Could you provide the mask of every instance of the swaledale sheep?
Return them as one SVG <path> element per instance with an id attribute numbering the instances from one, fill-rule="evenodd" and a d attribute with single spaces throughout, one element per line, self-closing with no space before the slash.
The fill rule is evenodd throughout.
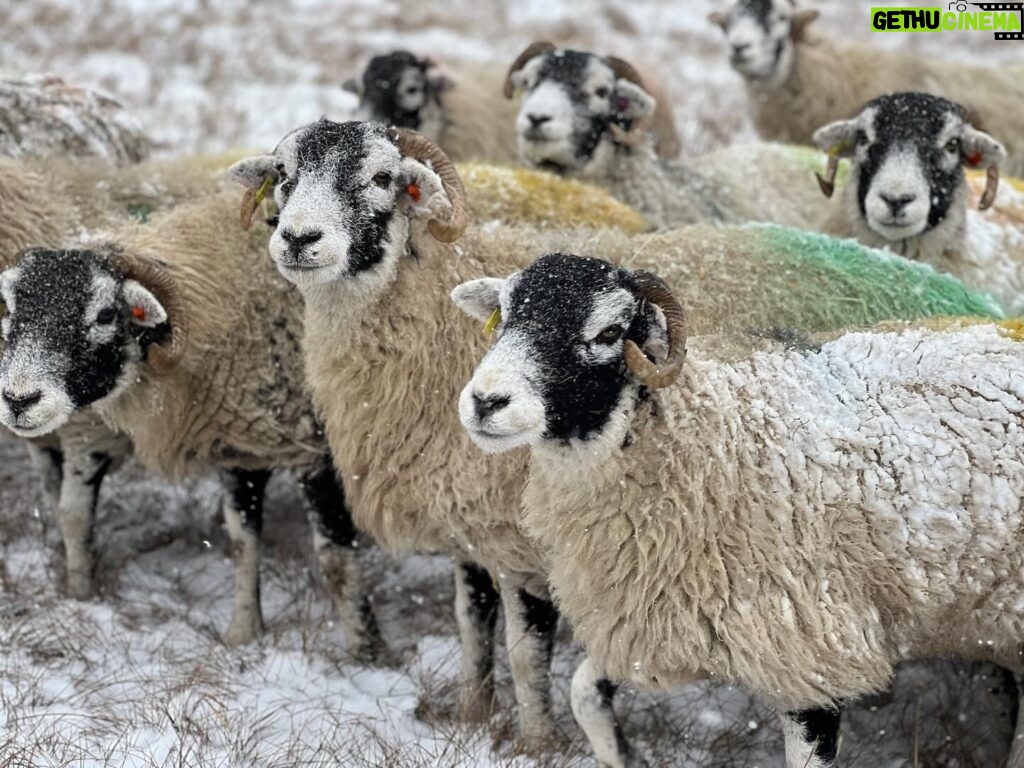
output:
<path id="1" fill-rule="evenodd" d="M 552 254 L 508 278 L 474 280 L 453 291 L 454 300 L 475 319 L 498 312 L 497 338 L 459 397 L 460 417 L 472 440 L 490 454 L 531 446 L 533 460 L 523 499 L 523 527 L 545 548 L 552 591 L 590 656 L 573 683 L 573 704 L 603 763 L 620 766 L 626 759 L 602 724 L 608 714 L 592 683 L 602 673 L 647 689 L 668 689 L 699 677 L 741 683 L 782 714 L 789 768 L 832 766 L 836 755 L 839 703 L 885 688 L 899 660 L 947 656 L 991 660 L 1020 671 L 1024 560 L 1020 540 L 1024 509 L 1024 363 L 1019 344 L 987 325 L 947 332 L 849 333 L 817 349 L 761 351 L 739 360 L 685 359 L 687 339 L 682 307 L 662 280 L 597 259 Z"/>
<path id="2" fill-rule="evenodd" d="M 343 477 L 356 524 L 393 552 L 421 550 L 451 553 L 457 560 L 457 613 L 463 649 L 461 708 L 465 716 L 489 712 L 493 636 L 498 599 L 487 571 L 498 581 L 506 614 L 509 653 L 525 735 L 542 740 L 550 733 L 546 666 L 556 619 L 547 597 L 544 567 L 520 529 L 518 507 L 525 471 L 525 455 L 497 460 L 479 455 L 465 435 L 451 406 L 460 381 L 484 348 L 485 336 L 467 325 L 446 297 L 454 285 L 502 266 L 509 270 L 525 267 L 539 249 L 585 243 L 630 264 L 673 269 L 673 282 L 693 298 L 695 322 L 705 327 L 790 324 L 811 329 L 935 314 L 999 314 L 995 304 L 926 267 L 818 235 L 772 227 L 725 229 L 706 227 L 634 238 L 612 231 L 565 231 L 496 226 L 467 229 L 466 199 L 455 168 L 437 147 L 417 134 L 370 123 L 335 123 L 324 120 L 290 133 L 272 154 L 236 163 L 229 174 L 251 192 L 272 181 L 280 216 L 269 250 L 283 277 L 299 286 L 305 305 L 305 358 L 313 399 Z"/>
<path id="3" fill-rule="evenodd" d="M 237 195 L 219 194 L 173 208 L 145 225 L 124 226 L 105 247 L 73 250 L 32 249 L 0 276 L 0 291 L 8 309 L 3 321 L 4 350 L 0 363 L 0 422 L 22 437 L 36 437 L 61 429 L 73 414 L 90 407 L 110 428 L 131 438 L 137 459 L 146 467 L 172 480 L 212 471 L 221 472 L 227 492 L 223 509 L 234 552 L 236 585 L 233 617 L 225 639 L 235 645 L 253 640 L 263 628 L 259 597 L 259 538 L 264 488 L 272 469 L 293 467 L 302 474 L 305 493 L 318 518 L 315 534 L 317 552 L 354 653 L 371 657 L 382 649 L 373 614 L 362 592 L 353 550 L 357 543 L 344 498 L 304 383 L 301 355 L 302 320 L 299 297 L 288 284 L 278 279 L 265 259 L 266 235 L 244 233 L 237 224 Z"/>
<path id="4" fill-rule="evenodd" d="M 513 162 L 517 159 L 516 106 L 500 96 L 505 72 L 478 63 L 455 66 L 448 64 L 442 66 L 429 57 L 420 58 L 408 51 L 396 50 L 371 59 L 359 80 L 350 79 L 342 86 L 359 97 L 360 103 L 355 115 L 356 119 L 414 130 L 435 142 L 455 161 L 484 160 L 495 162 Z M 679 155 L 679 139 L 668 100 L 658 90 L 659 106 L 654 125 L 656 149 L 661 156 L 669 158 Z"/>
<path id="5" fill-rule="evenodd" d="M 170 161 L 149 161 L 122 168 L 112 168 L 108 162 L 85 159 L 73 164 L 62 158 L 14 160 L 0 156 L 0 271 L 13 265 L 21 251 L 32 246 L 62 247 L 81 240 L 102 236 L 129 220 L 147 218 L 152 212 L 185 200 L 203 197 L 211 187 L 211 174 L 218 165 L 217 159 L 195 158 Z M 90 532 L 102 481 L 106 473 L 118 466 L 131 451 L 130 441 L 114 432 L 90 409 L 74 413 L 67 424 L 52 434 L 25 441 L 33 464 L 42 481 L 44 492 L 55 514 L 65 550 L 67 592 L 73 597 L 83 599 L 95 594 Z"/>
<path id="6" fill-rule="evenodd" d="M 989 225 L 987 233 L 971 236 L 985 226 L 984 221 L 967 221 L 969 189 L 964 168 L 987 171 L 987 186 L 977 207 L 983 212 L 995 202 L 999 181 L 999 165 L 1006 155 L 1003 146 L 988 134 L 970 125 L 966 109 L 945 99 L 921 93 L 897 93 L 872 100 L 856 117 L 824 126 L 814 134 L 814 142 L 829 156 L 829 170 L 820 183 L 826 195 L 831 196 L 839 161 L 850 157 L 853 166 L 839 205 L 835 205 L 823 223 L 822 230 L 836 236 L 852 237 L 869 246 L 885 248 L 959 277 L 967 284 L 991 290 L 1012 314 L 1024 310 L 1024 233 L 1016 226 L 997 228 Z"/>
<path id="7" fill-rule="evenodd" d="M 67 157 L 99 157 L 112 164 L 123 165 L 141 161 L 149 155 L 150 145 L 140 126 L 114 98 L 97 91 L 68 85 L 59 78 L 47 75 L 22 77 L 0 77 L 0 155 L 18 158 Z"/>
<path id="8" fill-rule="evenodd" d="M 658 227 L 705 222 L 732 224 L 748 221 L 770 221 L 809 229 L 817 225 L 826 212 L 822 201 L 815 196 L 805 149 L 779 145 L 753 144 L 732 147 L 700 157 L 671 162 L 659 159 L 652 148 L 651 123 L 657 104 L 636 69 L 620 59 L 558 48 L 549 43 L 533 43 L 522 52 L 509 69 L 506 93 L 522 92 L 517 126 L 521 160 L 531 165 L 605 186 L 618 198 L 634 207 Z"/>
<path id="9" fill-rule="evenodd" d="M 1008 173 L 1024 176 L 1024 138 L 1020 129 L 1024 122 L 1024 82 L 1019 69 L 967 65 L 962 62 L 927 59 L 902 51 L 890 51 L 857 43 L 847 43 L 812 39 L 807 27 L 819 16 L 818 10 L 797 10 L 794 0 L 740 0 L 727 12 L 715 12 L 709 17 L 725 31 L 731 51 L 730 63 L 745 80 L 755 124 L 763 139 L 809 144 L 819 126 L 854 115 L 866 102 L 884 94 L 900 91 L 923 91 L 951 99 L 984 116 L 988 129 L 1009 148 Z"/>

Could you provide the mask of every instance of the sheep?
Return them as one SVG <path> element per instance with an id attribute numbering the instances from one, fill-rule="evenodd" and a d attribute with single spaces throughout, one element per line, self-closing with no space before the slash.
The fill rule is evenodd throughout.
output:
<path id="1" fill-rule="evenodd" d="M 967 222 L 969 189 L 963 169 L 986 170 L 988 183 L 977 207 L 983 212 L 994 204 L 999 183 L 999 166 L 1005 157 L 1004 147 L 990 135 L 970 124 L 966 108 L 942 98 L 922 93 L 896 93 L 870 101 L 857 116 L 822 127 L 814 135 L 815 143 L 829 156 L 829 170 L 820 185 L 827 196 L 831 196 L 839 159 L 852 158 L 853 167 L 839 204 L 833 206 L 822 222 L 822 231 L 841 237 L 852 237 L 869 246 L 885 248 L 959 277 L 968 284 L 992 291 L 1012 314 L 1024 310 L 1024 236 L 1018 226 L 998 228 L 977 219 Z"/>
<path id="2" fill-rule="evenodd" d="M 354 118 L 415 130 L 435 142 L 455 161 L 476 160 L 511 163 L 517 159 L 517 141 L 515 129 L 515 106 L 498 95 L 506 73 L 477 63 L 442 66 L 429 57 L 419 57 L 406 50 L 396 50 L 371 58 L 360 79 L 350 78 L 342 86 L 360 99 Z M 655 93 L 665 105 L 657 110 L 655 125 L 656 149 L 662 157 L 676 157 L 679 153 L 679 140 L 671 110 L 661 90 Z"/>
<path id="3" fill-rule="evenodd" d="M 817 10 L 797 8 L 793 0 L 739 0 L 727 12 L 715 11 L 709 18 L 725 32 L 731 51 L 730 64 L 744 79 L 755 125 L 763 139 L 810 144 L 815 131 L 822 125 L 851 117 L 870 99 L 897 91 L 924 91 L 959 102 L 984 115 L 994 136 L 1009 147 L 1008 173 L 1024 175 L 1024 144 L 1019 127 L 1024 123 L 1024 90 L 1019 73 L 1005 67 L 1001 69 L 928 59 L 903 51 L 889 51 L 862 44 L 812 39 L 808 28 L 819 15 Z"/>
<path id="4" fill-rule="evenodd" d="M 0 155 L 18 158 L 67 157 L 99 157 L 114 165 L 124 165 L 141 161 L 149 155 L 150 143 L 138 124 L 114 98 L 100 92 L 68 85 L 59 78 L 48 75 L 22 77 L 0 76 L 0 123 L 4 128 L 0 133 Z"/>
<path id="5" fill-rule="evenodd" d="M 656 227 L 704 222 L 737 223 L 748 221 L 768 221 L 807 228 L 815 226 L 825 211 L 807 183 L 811 176 L 806 162 L 794 162 L 795 149 L 782 146 L 758 144 L 734 147 L 692 160 L 669 162 L 658 159 L 652 149 L 651 126 L 657 103 L 635 68 L 621 59 L 555 47 L 551 43 L 536 42 L 527 47 L 510 66 L 505 92 L 509 97 L 521 92 L 519 113 L 516 121 L 521 159 L 529 165 L 600 184 L 648 217 Z"/>
<path id="6" fill-rule="evenodd" d="M 656 691 L 704 678 L 737 682 L 773 706 L 782 716 L 789 768 L 834 766 L 840 703 L 883 689 L 901 659 L 956 656 L 994 661 L 1020 672 L 1024 559 L 1020 538 L 1024 509 L 1024 365 L 1018 343 L 986 325 L 945 332 L 911 328 L 901 333 L 850 332 L 819 348 L 760 351 L 727 363 L 699 355 L 685 361 L 687 338 L 682 306 L 662 279 L 595 258 L 552 253 L 506 279 L 482 278 L 455 288 L 451 298 L 472 318 L 498 316 L 496 339 L 458 398 L 461 422 L 476 444 L 490 456 L 530 446 L 533 461 L 523 497 L 523 527 L 545 550 L 552 592 L 590 656 L 573 683 L 573 705 L 604 764 L 626 763 L 608 735 L 604 703 L 590 683 L 602 674 Z"/>
<path id="7" fill-rule="evenodd" d="M 484 349 L 484 335 L 466 328 L 445 296 L 456 284 L 501 265 L 510 270 L 526 267 L 539 248 L 586 242 L 631 264 L 671 265 L 694 301 L 696 322 L 707 327 L 769 326 L 787 322 L 813 330 L 890 318 L 962 313 L 999 316 L 996 304 L 926 267 L 818 235 L 772 227 L 725 229 L 705 227 L 634 237 L 615 231 L 542 230 L 493 224 L 468 230 L 467 202 L 457 172 L 441 150 L 418 134 L 373 123 L 320 121 L 287 135 L 272 154 L 243 159 L 228 172 L 250 194 L 272 183 L 280 217 L 269 250 L 281 274 L 299 288 L 305 305 L 305 353 L 307 380 L 348 493 L 355 523 L 391 552 L 431 551 L 451 554 L 456 560 L 456 609 L 463 651 L 459 708 L 464 717 L 490 712 L 494 625 L 498 599 L 503 605 L 522 734 L 542 741 L 551 734 L 546 673 L 555 623 L 546 588 L 546 569 L 519 525 L 518 504 L 525 471 L 525 455 L 493 460 L 475 452 L 450 406 L 461 376 Z M 492 587 L 491 575 L 501 585 L 500 598 Z"/>
<path id="8" fill-rule="evenodd" d="M 88 408 L 115 432 L 130 437 L 136 457 L 145 467 L 173 481 L 214 470 L 221 474 L 226 491 L 223 510 L 233 548 L 236 584 L 233 615 L 224 640 L 233 645 L 252 641 L 263 629 L 259 597 L 259 545 L 263 492 L 271 470 L 290 467 L 300 471 L 306 496 L 317 516 L 315 547 L 354 655 L 372 659 L 384 651 L 368 600 L 363 596 L 353 550 L 358 545 L 343 494 L 304 383 L 300 351 L 302 324 L 296 295 L 259 256 L 266 248 L 266 234 L 246 233 L 236 224 L 237 198 L 231 190 L 179 205 L 146 224 L 120 227 L 106 245 L 74 249 L 32 248 L 0 276 L 0 291 L 8 309 L 3 321 L 4 350 L 0 362 L 0 422 L 17 434 L 30 439 L 62 429 L 72 415 Z M 104 456 L 94 456 L 96 473 L 101 474 Z"/>
<path id="9" fill-rule="evenodd" d="M 13 266 L 21 250 L 34 246 L 58 246 L 105 232 L 130 219 L 147 217 L 150 213 L 182 200 L 204 195 L 218 161 L 200 158 L 170 161 L 150 161 L 115 169 L 108 162 L 87 158 L 73 164 L 62 158 L 15 160 L 0 156 L 0 270 Z M 44 494 L 54 511 L 64 547 L 67 594 L 76 599 L 87 599 L 95 594 L 90 532 L 103 476 L 118 467 L 131 453 L 130 440 L 111 431 L 91 410 L 76 412 L 67 425 L 50 435 L 25 441 L 33 466 L 42 481 Z"/>

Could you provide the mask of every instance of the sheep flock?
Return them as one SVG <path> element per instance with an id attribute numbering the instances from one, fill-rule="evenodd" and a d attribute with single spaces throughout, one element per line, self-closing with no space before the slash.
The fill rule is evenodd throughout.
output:
<path id="1" fill-rule="evenodd" d="M 505 3 L 96 3 L 38 0 L 0 14 L 0 706 L 0 767 L 332 766 L 416 768 L 897 767 L 1024 768 L 1024 78 L 1018 38 L 1024 11 L 953 2 L 938 17 L 988 26 L 923 34 L 875 34 L 872 4 L 795 0 Z"/>

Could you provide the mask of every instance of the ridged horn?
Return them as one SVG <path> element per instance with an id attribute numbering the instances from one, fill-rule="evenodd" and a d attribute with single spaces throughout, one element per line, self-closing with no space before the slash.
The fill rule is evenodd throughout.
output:
<path id="1" fill-rule="evenodd" d="M 392 127 L 388 129 L 390 137 L 403 155 L 429 164 L 440 179 L 451 204 L 451 214 L 447 221 L 432 218 L 428 223 L 428 228 L 432 236 L 440 242 L 451 243 L 460 237 L 470 222 L 471 217 L 466 198 L 466 194 L 460 177 L 451 161 L 439 147 L 423 135 L 408 129 Z"/>
<path id="2" fill-rule="evenodd" d="M 820 188 L 824 195 L 829 199 L 833 196 L 835 188 L 835 181 L 840 161 L 838 156 L 833 154 L 829 153 L 828 158 L 828 163 L 825 176 L 824 177 L 819 174 L 815 174 Z"/>
<path id="3" fill-rule="evenodd" d="M 624 347 L 624 356 L 627 367 L 649 389 L 660 389 L 670 386 L 678 379 L 686 354 L 685 314 L 681 305 L 663 280 L 649 272 L 639 271 L 634 273 L 635 283 L 646 300 L 660 308 L 666 317 L 669 347 L 665 362 L 660 366 L 651 361 L 634 341 L 626 340 Z"/>
<path id="4" fill-rule="evenodd" d="M 535 57 L 555 50 L 556 46 L 550 42 L 544 41 L 535 41 L 528 46 L 519 54 L 510 67 L 507 73 L 503 86 L 503 94 L 505 98 L 510 99 L 514 96 L 515 88 L 512 82 L 512 76 L 517 72 L 530 60 Z"/>
<path id="5" fill-rule="evenodd" d="M 116 251 L 111 254 L 112 261 L 124 277 L 138 281 L 159 300 L 167 314 L 167 320 L 171 328 L 170 337 L 166 342 L 150 345 L 147 352 L 147 361 L 152 368 L 159 373 L 165 373 L 174 368 L 184 355 L 188 344 L 188 324 L 181 293 L 173 276 L 164 264 L 152 259 Z"/>

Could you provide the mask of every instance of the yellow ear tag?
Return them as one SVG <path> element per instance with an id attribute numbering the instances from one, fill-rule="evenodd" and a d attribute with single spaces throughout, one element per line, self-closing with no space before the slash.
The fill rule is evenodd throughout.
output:
<path id="1" fill-rule="evenodd" d="M 843 153 L 850 149 L 855 143 L 851 141 L 846 141 L 829 149 L 829 154 L 833 157 L 839 157 Z"/>
<path id="2" fill-rule="evenodd" d="M 500 322 L 501 318 L 500 308 L 495 308 L 494 310 L 486 322 L 483 328 L 484 333 L 488 335 L 492 334 Z"/>
<path id="3" fill-rule="evenodd" d="M 270 175 L 264 178 L 262 183 L 255 193 L 255 201 L 256 205 L 259 205 L 267 195 L 273 185 L 273 179 Z"/>

